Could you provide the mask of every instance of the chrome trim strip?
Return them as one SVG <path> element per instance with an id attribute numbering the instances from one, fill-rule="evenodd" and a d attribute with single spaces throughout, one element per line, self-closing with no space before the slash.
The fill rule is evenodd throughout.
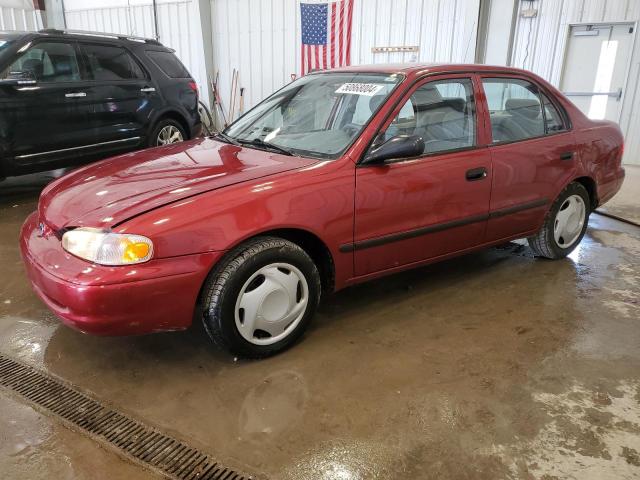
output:
<path id="1" fill-rule="evenodd" d="M 354 243 L 344 244 L 339 246 L 339 252 L 344 253 L 374 247 L 397 241 L 404 240 L 442 231 L 448 229 L 497 218 L 535 208 L 541 207 L 550 203 L 548 199 L 544 198 L 537 200 L 493 211 L 486 214 L 482 214 L 420 228 L 359 241 Z"/>
<path id="2" fill-rule="evenodd" d="M 132 137 L 125 139 L 116 140 L 87 145 L 62 149 L 43 152 L 23 155 L 17 156 L 15 158 L 16 160 L 51 154 L 71 151 L 84 149 L 106 145 L 119 143 L 130 142 L 141 139 L 141 137 Z"/>

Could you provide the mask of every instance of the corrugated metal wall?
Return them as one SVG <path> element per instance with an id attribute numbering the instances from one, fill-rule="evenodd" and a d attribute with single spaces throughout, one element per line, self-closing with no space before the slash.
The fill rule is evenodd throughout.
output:
<path id="1" fill-rule="evenodd" d="M 534 71 L 557 86 L 560 82 L 562 71 L 565 46 L 568 36 L 569 25 L 577 23 L 640 22 L 640 0 L 535 0 L 534 2 L 521 1 L 521 8 L 537 8 L 539 12 L 535 18 L 518 18 L 514 40 L 512 65 Z M 640 111 L 640 41 L 636 40 L 632 58 L 627 87 L 624 93 L 620 124 L 626 138 L 625 153 L 625 162 L 640 164 L 640 115 L 631 113 Z"/>
<path id="2" fill-rule="evenodd" d="M 239 86 L 245 87 L 245 107 L 250 107 L 291 80 L 291 74 L 300 74 L 300 9 L 298 0 L 212 0 L 214 68 L 219 71 L 223 105 L 227 108 L 229 104 L 231 75 L 234 68 L 239 69 Z M 354 64 L 420 61 L 473 62 L 475 50 L 479 0 L 355 0 L 354 9 L 351 58 Z M 371 53 L 372 46 L 420 46 L 419 54 L 407 53 Z"/>
<path id="3" fill-rule="evenodd" d="M 4 30 L 11 31 L 15 30 L 22 31 L 30 31 L 42 29 L 43 27 L 42 11 L 26 7 L 3 6 L 0 2 L 0 30 Z"/>
<path id="4" fill-rule="evenodd" d="M 189 70 L 199 84 L 202 95 L 206 95 L 206 73 L 202 51 L 201 28 L 195 1 L 189 0 L 178 0 L 158 4 L 159 39 L 163 44 L 176 50 L 177 55 Z M 71 29 L 141 36 L 149 38 L 155 38 L 153 9 L 152 3 L 141 5 L 69 10 L 65 11 L 67 27 Z"/>

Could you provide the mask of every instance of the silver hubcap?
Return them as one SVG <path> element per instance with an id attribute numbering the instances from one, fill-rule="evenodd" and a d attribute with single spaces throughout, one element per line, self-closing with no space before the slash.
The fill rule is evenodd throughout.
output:
<path id="1" fill-rule="evenodd" d="M 183 141 L 183 137 L 179 129 L 173 125 L 169 125 L 162 128 L 158 135 L 157 140 L 157 144 L 158 146 L 170 144 L 179 142 Z"/>
<path id="2" fill-rule="evenodd" d="M 578 195 L 572 195 L 565 200 L 561 206 L 556 216 L 554 224 L 554 238 L 558 246 L 562 248 L 568 248 L 577 240 L 580 235 L 586 219 L 586 207 L 582 198 Z"/>
<path id="3" fill-rule="evenodd" d="M 247 280 L 241 289 L 235 305 L 235 321 L 237 329 L 244 339 L 255 345 L 269 345 L 277 342 L 288 336 L 297 326 L 304 316 L 308 302 L 309 294 L 307 281 L 301 271 L 291 264 L 285 263 L 273 263 L 259 269 Z"/>

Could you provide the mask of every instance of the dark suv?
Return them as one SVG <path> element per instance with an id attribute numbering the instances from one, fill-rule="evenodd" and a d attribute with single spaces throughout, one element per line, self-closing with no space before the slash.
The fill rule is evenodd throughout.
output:
<path id="1" fill-rule="evenodd" d="M 202 127 L 198 111 L 198 96 L 197 85 L 187 70 L 170 49 L 154 40 L 98 33 L 43 30 L 39 32 L 0 32 L 0 177 L 46 170 L 88 161 L 136 149 L 176 142 L 199 135 Z"/>

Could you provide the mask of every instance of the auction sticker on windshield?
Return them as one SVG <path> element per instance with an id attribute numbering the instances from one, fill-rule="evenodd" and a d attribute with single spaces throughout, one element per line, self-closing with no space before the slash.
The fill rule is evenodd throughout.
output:
<path id="1" fill-rule="evenodd" d="M 340 94 L 352 94 L 368 96 L 373 96 L 383 89 L 385 85 L 366 83 L 345 83 L 336 90 L 335 93 Z"/>

